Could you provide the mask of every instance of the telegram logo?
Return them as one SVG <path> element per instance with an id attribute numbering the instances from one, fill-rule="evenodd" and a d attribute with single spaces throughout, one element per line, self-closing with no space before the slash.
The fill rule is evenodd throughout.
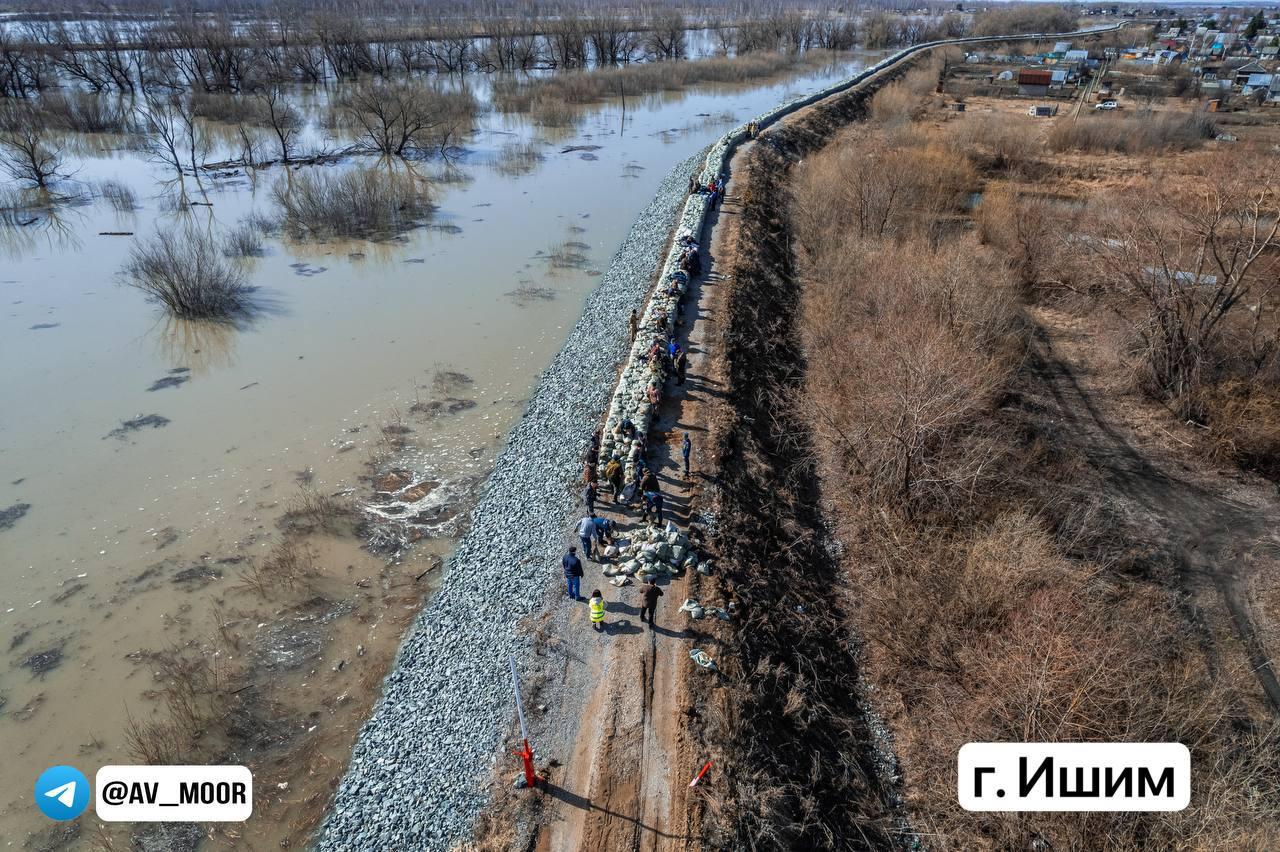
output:
<path id="1" fill-rule="evenodd" d="M 86 777 L 78 770 L 70 766 L 63 765 L 51 767 L 44 771 L 36 782 L 34 790 L 36 804 L 45 815 L 53 820 L 64 821 L 73 819 L 82 814 L 87 807 L 90 799 L 89 783 Z"/>

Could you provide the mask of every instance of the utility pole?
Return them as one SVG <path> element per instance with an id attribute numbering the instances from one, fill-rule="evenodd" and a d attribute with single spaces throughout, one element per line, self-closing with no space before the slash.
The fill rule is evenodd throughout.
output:
<path id="1" fill-rule="evenodd" d="M 522 759 L 523 771 L 523 777 L 517 780 L 517 785 L 525 788 L 532 789 L 536 787 L 537 779 L 533 762 L 534 754 L 529 743 L 527 727 L 523 710 L 517 669 L 514 655 L 509 655 L 509 662 L 523 745 L 522 749 L 513 753 Z"/>

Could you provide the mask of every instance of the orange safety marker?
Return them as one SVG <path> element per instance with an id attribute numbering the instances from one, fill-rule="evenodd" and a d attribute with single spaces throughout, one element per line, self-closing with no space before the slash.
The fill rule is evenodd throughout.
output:
<path id="1" fill-rule="evenodd" d="M 515 658 L 512 654 L 509 658 L 510 669 L 523 744 L 523 748 L 512 753 L 522 758 L 524 787 L 528 789 L 536 789 L 537 779 L 533 761 L 534 753 L 529 743 L 528 733 L 523 710 L 519 687 L 519 681 Z"/>
<path id="2" fill-rule="evenodd" d="M 514 754 L 522 759 L 525 787 L 531 789 L 536 787 L 537 779 L 534 766 L 533 758 L 534 754 L 527 739 L 525 739 L 521 750 L 515 751 Z"/>
<path id="3" fill-rule="evenodd" d="M 689 784 L 690 788 L 697 786 L 700 781 L 708 771 L 712 765 L 712 761 L 709 760 L 701 769 Z"/>

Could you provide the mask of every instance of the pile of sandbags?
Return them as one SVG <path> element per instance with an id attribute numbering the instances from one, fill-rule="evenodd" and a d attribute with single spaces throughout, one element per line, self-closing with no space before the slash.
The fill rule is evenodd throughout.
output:
<path id="1" fill-rule="evenodd" d="M 699 568 L 700 562 L 697 551 L 688 537 L 669 522 L 665 527 L 652 526 L 637 532 L 632 539 L 622 539 L 615 545 L 617 564 L 610 563 L 603 566 L 604 576 L 633 576 L 642 581 L 650 581 L 660 576 L 671 577 L 681 576 L 686 570 Z"/>

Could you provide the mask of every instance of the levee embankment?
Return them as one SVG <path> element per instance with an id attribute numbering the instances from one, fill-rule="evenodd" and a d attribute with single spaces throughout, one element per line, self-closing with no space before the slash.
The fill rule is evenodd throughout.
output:
<path id="1" fill-rule="evenodd" d="M 752 147 L 742 239 L 756 248 L 731 271 L 729 322 L 719 349 L 727 369 L 732 413 L 714 431 L 721 476 L 715 534 L 727 584 L 743 607 L 743 618 L 720 634 L 727 686 L 711 695 L 705 736 L 725 777 L 706 823 L 713 845 L 728 848 L 881 848 L 891 840 L 891 815 L 856 694 L 857 655 L 825 590 L 834 566 L 827 555 L 802 433 L 776 428 L 804 362 L 790 331 L 796 309 L 788 245 L 775 203 L 789 164 L 859 115 L 875 81 L 930 45 L 918 44 L 822 92 L 776 108 L 754 120 L 763 129 L 804 110 Z M 602 417 L 629 416 L 643 431 L 653 416 L 629 375 L 643 352 L 628 350 L 627 315 L 643 303 L 645 322 L 656 321 L 678 252 L 662 253 L 676 232 L 702 233 L 707 197 L 686 194 L 687 177 L 700 172 L 703 183 L 724 171 L 747 134 L 744 125 L 674 170 L 642 213 L 508 440 L 450 565 L 443 588 L 424 609 L 406 638 L 377 707 L 362 731 L 316 846 L 322 850 L 447 849 L 466 837 L 488 797 L 491 768 L 504 757 L 498 746 L 513 714 L 506 657 L 528 650 L 519 622 L 561 593 L 557 568 L 591 431 Z"/>

